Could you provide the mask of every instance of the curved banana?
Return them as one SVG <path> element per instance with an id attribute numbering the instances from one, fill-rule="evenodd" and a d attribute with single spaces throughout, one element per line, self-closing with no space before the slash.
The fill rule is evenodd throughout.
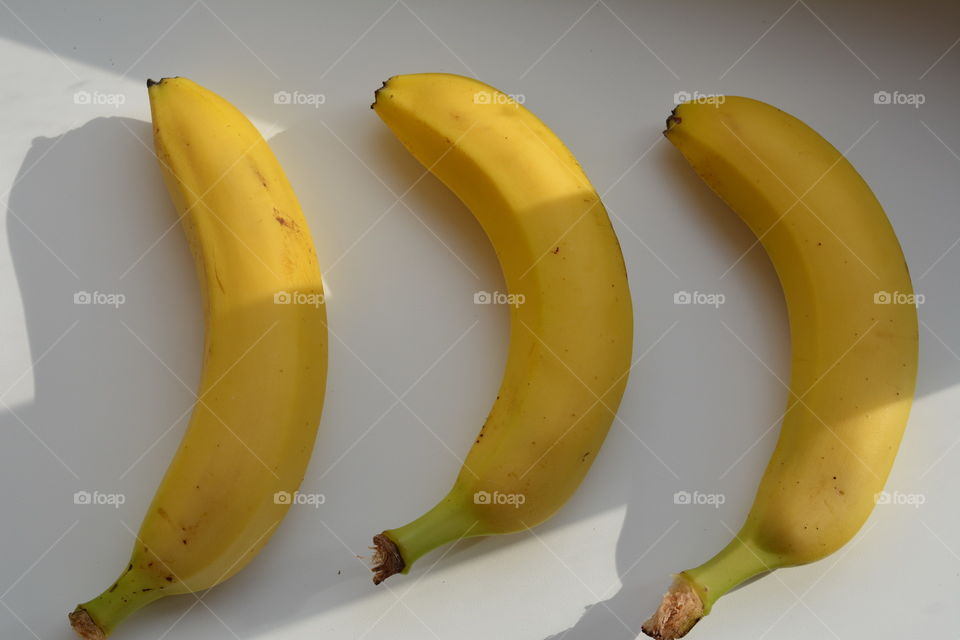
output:
<path id="1" fill-rule="evenodd" d="M 322 410 L 326 375 L 327 335 L 321 278 L 309 229 L 285 174 L 265 141 L 243 114 L 222 98 L 182 77 L 148 82 L 157 156 L 194 256 L 203 296 L 206 327 L 202 377 L 190 424 L 145 517 L 125 572 L 100 596 L 79 606 L 69 617 L 74 628 L 84 639 L 103 639 L 130 613 L 162 596 L 199 591 L 226 580 L 249 562 L 270 537 L 289 507 L 290 499 L 277 499 L 278 492 L 295 493 L 301 482 L 312 450 Z"/>
<path id="2" fill-rule="evenodd" d="M 792 337 L 792 370 L 789 397 L 780 436 L 743 529 L 722 551 L 702 565 L 679 574 L 655 615 L 642 628 L 653 638 L 680 638 L 730 589 L 767 570 L 812 562 L 837 550 L 857 532 L 873 509 L 876 494 L 882 490 L 899 446 L 911 406 L 917 369 L 918 329 L 911 282 L 900 245 L 878 201 L 856 170 L 833 146 L 799 120 L 760 101 L 730 96 L 718 104 L 682 104 L 669 117 L 665 134 L 713 190 L 748 224 L 769 254 L 785 292 Z"/>
<path id="3" fill-rule="evenodd" d="M 429 512 L 407 525 L 375 536 L 375 584 L 397 572 L 407 572 L 415 560 L 436 547 L 463 537 L 508 533 L 532 527 L 551 516 L 574 492 L 594 460 L 610 426 L 627 382 L 632 349 L 632 307 L 621 250 L 603 205 L 570 151 L 541 121 L 507 95 L 473 79 L 444 73 L 394 76 L 377 91 L 373 109 L 420 162 L 454 191 L 476 216 L 497 251 L 512 303 L 509 355 L 499 394 L 449 494 Z"/>

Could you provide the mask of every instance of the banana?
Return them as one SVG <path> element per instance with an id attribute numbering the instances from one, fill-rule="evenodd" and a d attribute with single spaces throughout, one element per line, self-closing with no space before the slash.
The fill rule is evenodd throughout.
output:
<path id="1" fill-rule="evenodd" d="M 574 493 L 600 449 L 626 386 L 632 351 L 632 307 L 621 249 L 602 203 L 570 151 L 540 120 L 509 96 L 473 79 L 447 74 L 418 74 L 392 77 L 377 92 L 373 109 L 415 157 L 461 198 L 481 224 L 497 252 L 512 302 L 508 358 L 499 394 L 448 495 L 424 515 L 402 527 L 375 536 L 374 583 L 408 569 L 423 553 L 464 537 L 507 533 L 527 529 L 549 518 Z"/>
<path id="2" fill-rule="evenodd" d="M 862 527 L 884 485 L 900 443 L 913 398 L 918 358 L 918 325 L 910 277 L 898 240 L 876 197 L 850 163 L 822 137 L 799 120 L 762 102 L 728 95 L 722 102 L 680 105 L 669 118 L 665 134 L 713 190 L 747 223 L 769 254 L 784 290 L 791 330 L 792 368 L 789 397 L 779 439 L 743 528 L 727 546 L 704 564 L 679 574 L 656 612 L 642 628 L 650 636 L 669 640 L 683 636 L 725 592 L 754 576 L 771 569 L 813 562 L 839 549 Z"/>
<path id="3" fill-rule="evenodd" d="M 204 590 L 231 577 L 251 560 L 274 531 L 292 502 L 275 497 L 298 490 L 311 454 L 322 409 L 326 376 L 327 338 L 322 282 L 309 229 L 285 174 L 263 138 L 242 113 L 220 97 L 185 78 L 167 78 L 155 83 L 148 80 L 156 153 L 194 257 L 204 301 L 205 340 L 201 381 L 190 424 L 142 523 L 129 563 L 116 582 L 98 597 L 77 607 L 69 617 L 73 628 L 85 639 L 105 639 L 126 616 L 160 597 Z"/>

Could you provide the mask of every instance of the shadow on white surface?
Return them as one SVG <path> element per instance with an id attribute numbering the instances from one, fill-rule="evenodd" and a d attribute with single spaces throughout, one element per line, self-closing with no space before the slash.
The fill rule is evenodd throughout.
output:
<path id="1" fill-rule="evenodd" d="M 48 614 L 43 621 L 29 617 L 29 626 L 44 637 L 68 637 L 65 614 L 78 601 L 94 597 L 119 575 L 133 546 L 133 535 L 189 420 L 202 354 L 202 314 L 193 263 L 151 152 L 140 143 L 152 146 L 150 123 L 118 117 L 95 119 L 58 137 L 35 139 L 8 200 L 7 231 L 24 310 L 33 369 L 24 372 L 23 385 L 33 384 L 33 400 L 0 411 L 0 430 L 22 437 L 24 450 L 48 448 L 50 465 L 30 463 L 30 456 L 6 450 L 5 474 L 12 481 L 37 483 L 36 496 L 7 506 L 5 516 L 18 523 L 4 532 L 9 544 L 23 545 L 39 531 L 46 538 L 70 524 L 64 517 L 75 518 L 69 540 L 52 557 L 60 555 L 61 579 L 30 594 Z M 298 550 L 301 557 L 274 558 L 285 566 L 282 589 L 261 588 L 272 583 L 254 564 L 225 586 L 227 599 L 233 589 L 258 585 L 259 606 L 235 611 L 231 621 L 248 633 L 258 634 L 287 623 L 299 613 L 316 613 L 303 603 L 342 579 L 333 565 L 348 566 L 340 547 L 315 562 L 311 550 L 324 531 L 315 523 L 294 541 L 282 525 L 268 551 Z M 137 612 L 130 636 L 166 632 L 192 607 L 202 611 L 193 596 L 175 596 Z M 70 503 L 76 491 L 123 496 L 119 507 Z M 4 574 L 12 582 L 21 569 L 22 557 L 3 556 Z M 227 631 L 211 616 L 194 624 L 215 638 Z M 369 585 L 365 569 L 364 581 L 355 581 L 356 589 L 338 591 L 340 600 L 358 599 Z M 38 586 L 26 579 L 25 591 Z"/>
<path id="2" fill-rule="evenodd" d="M 65 572 L 55 586 L 26 579 L 20 594 L 49 615 L 26 621 L 41 637 L 67 635 L 65 614 L 79 601 L 92 598 L 113 581 L 125 565 L 139 523 L 189 419 L 199 373 L 203 339 L 201 302 L 192 261 L 153 155 L 150 123 L 128 118 L 97 118 L 56 137 L 35 139 L 19 170 L 8 202 L 7 233 L 25 317 L 32 367 L 19 385 L 32 388 L 32 400 L 0 412 L 0 429 L 22 437 L 6 450 L 5 475 L 13 482 L 35 481 L 41 487 L 28 499 L 7 506 L 5 515 L 18 524 L 9 531 L 9 544 L 26 548 L 36 531 L 54 532 L 69 528 L 69 541 L 51 551 Z M 204 611 L 229 611 L 229 625 L 256 637 L 371 597 L 393 599 L 387 588 L 374 589 L 365 555 L 372 534 L 410 520 L 445 491 L 460 463 L 452 455 L 439 461 L 447 475 L 422 474 L 422 481 L 440 493 L 435 497 L 418 491 L 409 460 L 418 455 L 409 435 L 388 425 L 399 422 L 390 415 L 368 441 L 375 446 L 355 452 L 340 465 L 338 459 L 367 419 L 361 399 L 374 381 L 357 379 L 363 368 L 331 337 L 330 391 L 314 457 L 303 488 L 330 496 L 323 510 L 293 509 L 260 555 L 234 578 L 203 594 L 203 605 L 190 595 L 165 598 L 135 613 L 117 634 L 161 636 L 192 611 L 189 631 L 209 637 L 232 637 L 216 618 Z M 478 225 L 451 193 L 415 161 L 368 110 L 360 113 L 372 134 L 365 141 L 381 162 L 391 165 L 389 179 L 406 186 L 423 177 L 407 197 L 422 221 L 451 244 L 475 245 L 483 237 Z M 353 300 L 344 288 L 329 306 L 332 330 L 343 332 L 342 322 L 361 318 L 377 326 L 371 342 L 395 343 L 404 334 L 385 330 L 386 315 L 375 309 L 387 295 Z M 340 256 L 347 241 L 337 235 L 365 225 L 326 225 L 325 217 L 375 216 L 376 212 L 324 206 L 308 210 L 322 256 Z M 281 157 L 310 156 L 325 130 L 316 122 L 275 135 L 269 143 Z M 294 165 L 300 200 L 309 207 L 326 187 L 309 158 Z M 124 496 L 118 508 L 70 504 L 77 490 Z M 376 278 L 407 252 L 399 245 L 395 253 L 360 257 Z M 444 564 L 484 555 L 480 540 L 468 540 L 447 554 Z M 487 255 L 472 266 L 489 282 L 500 279 L 491 247 L 480 245 Z M 8 554 L 1 559 L 12 584 L 22 569 L 22 558 Z M 471 443 L 480 424 L 465 419 L 455 428 Z M 391 215 L 419 229 L 410 212 L 399 204 Z M 411 357 L 398 359 L 397 368 L 423 367 Z M 467 445 L 444 431 L 442 437 L 464 452 Z M 419 471 L 430 470 L 438 461 L 420 460 Z M 35 453 L 46 463 L 16 452 L 42 448 Z M 383 477 L 397 478 L 385 492 Z M 476 401 L 487 406 L 493 390 Z M 472 416 L 474 408 L 467 403 L 459 408 Z"/>
<path id="3" fill-rule="evenodd" d="M 35 390 L 33 402 L 0 414 L 0 425 L 13 431 L 28 426 L 54 451 L 84 450 L 91 440 L 101 443 L 96 459 L 70 459 L 53 482 L 51 502 L 39 510 L 35 504 L 16 505 L 10 516 L 22 523 L 10 535 L 27 536 L 34 529 L 58 530 L 64 497 L 76 490 L 116 487 L 127 499 L 117 511 L 78 512 L 81 528 L 71 546 L 83 549 L 83 565 L 56 587 L 58 602 L 90 597 L 113 579 L 122 566 L 143 512 L 185 426 L 199 369 L 202 320 L 192 263 L 151 154 L 150 124 L 126 118 L 99 118 L 53 139 L 37 139 L 24 161 L 9 202 L 8 233 L 28 329 Z M 624 417 L 644 440 L 660 440 L 656 452 L 675 452 L 664 470 L 616 423 L 599 460 L 571 504 L 535 531 L 541 538 L 593 513 L 628 505 L 616 553 L 616 571 L 623 583 L 615 594 L 589 607 L 574 626 L 551 638 L 632 638 L 663 592 L 669 574 L 712 548 L 702 532 L 709 529 L 718 549 L 725 532 L 715 528 L 717 512 L 674 505 L 664 495 L 685 487 L 667 471 L 686 479 L 701 476 L 707 459 L 734 460 L 743 447 L 740 441 L 698 433 L 715 415 L 711 393 L 702 394 L 703 406 L 690 408 L 690 426 L 673 426 L 673 437 L 651 429 L 678 412 L 655 397 L 668 387 L 683 385 L 699 354 L 687 363 L 667 340 L 633 371 L 625 403 L 631 409 Z M 405 522 L 433 504 L 397 503 L 365 469 L 390 467 L 395 449 L 391 446 L 366 451 L 312 488 L 368 505 L 363 511 L 344 504 L 318 515 L 293 511 L 260 557 L 233 579 L 204 596 L 215 609 L 246 599 L 258 604 L 231 609 L 230 622 L 255 635 L 376 595 L 365 566 L 350 549 L 363 555 L 370 533 Z M 666 147 L 657 154 L 662 180 L 683 195 L 685 206 L 710 234 L 738 245 L 749 232 L 697 178 L 679 155 Z M 414 210 L 454 248 L 478 242 L 476 224 L 454 197 L 434 177 L 426 175 L 411 199 Z M 423 171 L 385 129 L 366 140 L 388 169 L 386 179 L 410 185 Z M 139 630 L 164 632 L 195 600 L 183 595 L 154 604 L 135 615 Z M 461 543 L 438 566 L 481 561 L 484 555 L 518 542 L 524 534 Z M 304 125 L 275 136 L 270 145 L 283 157 L 303 155 L 323 130 Z M 645 292 L 633 289 L 639 325 L 635 356 L 656 339 L 656 313 L 647 307 Z M 85 518 L 117 517 L 107 539 L 83 539 Z M 124 294 L 120 307 L 74 304 L 75 293 Z M 743 465 L 750 495 L 766 456 L 759 453 Z M 745 513 L 747 500 L 736 499 L 720 513 L 736 528 Z M 447 460 L 447 469 L 428 480 L 442 494 L 453 480 L 455 461 Z M 455 437 L 472 438 L 480 423 L 457 425 Z M 476 265 L 487 282 L 495 265 L 487 255 Z M 343 242 L 321 229 L 314 230 L 320 246 Z M 299 190 L 308 202 L 320 197 L 316 183 Z M 407 580 L 412 580 L 437 557 L 436 553 L 422 561 Z M 762 253 L 746 269 L 771 269 Z M 702 438 L 702 450 L 692 452 L 683 439 Z M 410 467 L 399 466 L 392 477 L 410 476 Z M 322 425 L 317 447 L 321 450 L 328 435 Z M 692 323 L 715 324 L 713 319 L 699 318 Z M 771 436 L 758 449 L 772 449 Z M 318 475 L 316 459 L 308 483 Z M 352 212 L 333 211 L 330 219 Z"/>
<path id="4" fill-rule="evenodd" d="M 34 549 L 33 537 L 51 541 L 77 521 L 68 542 L 44 561 L 62 566 L 61 580 L 25 580 L 13 596 L 36 602 L 28 620 L 41 637 L 67 638 L 65 614 L 78 600 L 93 596 L 120 571 L 138 524 L 185 426 L 198 373 L 202 322 L 192 263 L 153 159 L 132 134 L 151 147 L 148 122 L 100 118 L 57 138 L 37 139 L 23 162 L 8 203 L 7 230 L 26 320 L 32 369 L 33 400 L 0 412 L 0 427 L 12 435 L 2 454 L 3 477 L 12 490 L 30 482 L 31 490 L 4 502 L 6 540 L 12 550 Z M 777 431 L 763 439 L 729 476 L 718 478 L 779 412 L 787 393 L 708 315 L 683 314 L 680 325 L 633 371 L 620 416 L 647 443 L 643 445 L 616 423 L 598 460 L 571 503 L 535 532 L 542 538 L 611 507 L 627 505 L 614 559 L 621 586 L 588 596 L 597 602 L 556 639 L 633 638 L 675 572 L 707 558 L 727 540 L 717 515 L 736 530 L 745 515 Z M 306 488 L 329 494 L 323 514 L 293 510 L 262 554 L 239 575 L 204 597 L 246 636 L 268 635 L 274 629 L 373 597 L 390 602 L 389 592 L 374 589 L 361 559 L 372 533 L 404 523 L 431 506 L 452 483 L 458 464 L 443 452 L 411 462 L 395 455 L 421 427 L 396 418 L 326 476 L 332 462 L 356 435 L 349 428 L 376 417 L 375 382 L 349 354 L 331 342 L 330 394 Z M 403 192 L 422 169 L 365 108 L 378 82 L 395 71 L 422 71 L 430 56 L 389 58 L 392 48 L 415 32 L 398 31 L 354 49 L 358 64 L 343 64 L 331 74 L 349 88 L 321 115 L 308 112 L 271 140 L 303 201 L 324 210 L 322 224 L 311 223 L 322 262 L 337 259 L 356 238 L 357 216 L 371 223 L 378 213 L 353 202 L 357 182 L 336 179 L 365 171 L 315 120 L 355 108 L 363 143 L 355 148 L 393 188 Z M 676 282 L 618 225 L 633 289 L 639 355 L 680 315 L 669 301 L 673 290 L 694 287 L 713 264 L 694 253 L 706 245 L 698 238 L 672 237 L 655 212 L 658 197 L 674 199 L 676 214 L 694 225 L 728 264 L 754 240 L 742 223 L 706 188 L 676 151 L 664 143 L 647 158 L 664 192 L 635 190 L 617 211 L 684 277 Z M 215 86 L 246 112 L 280 120 L 296 114 L 269 103 L 272 90 L 298 86 L 327 88 L 315 67 L 318 60 L 334 61 L 389 3 L 343 16 L 312 16 L 337 21 L 336 32 L 317 38 L 310 20 L 284 20 L 285 37 L 272 30 L 268 61 L 284 78 L 273 80 L 229 33 L 199 4 L 175 31 L 180 46 L 160 46 L 146 60 L 154 68 L 218 80 Z M 190 3 L 117 11 L 102 5 L 99 16 L 79 6 L 55 12 L 16 6 L 28 23 L 73 67 L 122 72 Z M 330 303 L 331 326 L 362 325 L 370 351 L 397 349 L 396 368 L 382 374 L 389 384 L 419 374 L 435 355 L 418 346 L 395 344 L 422 315 L 397 311 L 387 292 L 396 261 L 415 260 L 399 235 L 393 248 L 377 253 L 361 246 L 336 268 L 359 282 L 381 281 L 382 291 L 343 278 Z M 757 247 L 742 263 L 730 288 L 744 286 L 737 318 L 763 344 L 781 345 L 762 355 L 777 372 L 787 373 L 786 317 L 770 263 Z M 501 283 L 493 257 L 469 214 L 436 179 L 428 175 L 406 200 L 486 283 Z M 425 386 L 423 415 L 431 393 L 463 387 L 462 415 L 475 417 L 438 425 L 452 450 L 467 452 L 500 378 L 493 360 L 476 380 L 448 375 Z M 931 277 L 929 304 L 921 309 L 949 345 L 959 345 L 949 259 Z M 918 400 L 960 383 L 958 362 L 923 333 Z M 123 635 L 158 637 L 195 602 L 184 596 L 157 602 L 136 615 Z M 448 554 L 434 570 L 483 560 L 524 539 L 519 535 L 466 542 Z M 239 33 L 260 33 L 260 24 L 276 24 L 267 5 L 230 11 L 214 4 Z M 669 499 L 674 490 L 721 490 L 729 499 L 719 510 L 681 508 Z M 891 162 L 887 175 L 903 196 L 901 211 L 888 211 L 906 240 L 921 245 L 904 210 L 918 197 L 894 178 L 910 169 Z M 72 507 L 69 496 L 78 489 L 123 492 L 127 500 L 118 510 Z M 73 294 L 83 291 L 126 294 L 122 307 L 73 305 Z M 838 127 L 860 99 L 827 79 L 820 90 L 838 101 Z M 927 216 L 915 222 L 945 247 L 954 239 L 949 225 Z M 212 616 L 190 619 L 191 633 L 232 638 Z M 3 36 L 42 50 L 32 35 L 8 18 L 0 27 Z M 10 584 L 34 559 L 7 553 L 0 561 Z M 676 69 L 694 69 L 717 50 L 678 43 L 691 54 Z M 797 78 L 785 73 L 780 91 L 802 103 L 810 93 Z M 736 632 L 719 608 L 697 628 L 697 637 L 710 634 L 713 623 Z M 761 73 L 734 75 L 735 86 L 767 90 Z M 29 428 L 54 452 L 83 452 L 38 468 L 46 453 Z M 401 207 L 388 215 L 402 227 L 423 230 L 409 212 Z M 438 557 L 432 555 L 394 586 L 402 592 Z M 730 43 L 736 56 L 766 27 L 747 21 L 747 41 Z M 937 48 L 917 71 L 936 58 L 955 36 L 927 34 Z M 502 349 L 505 337 L 505 313 L 486 348 Z M 767 40 L 778 56 L 792 56 L 775 32 Z M 702 77 L 684 74 L 684 85 L 659 87 L 667 104 L 672 91 Z M 463 607 L 458 586 L 450 584 L 450 607 Z M 439 285 L 436 292 L 438 306 L 454 303 Z M 182 381 L 182 385 L 143 345 L 147 344 Z M 172 229 L 144 258 L 140 255 L 173 224 Z M 914 425 L 906 438 L 931 438 Z M 923 255 L 915 276 L 938 256 Z M 897 119 L 887 110 L 879 134 Z M 568 26 L 551 29 L 541 49 Z M 884 70 L 884 87 L 902 81 Z M 560 571 L 575 591 L 580 578 Z M 636 128 L 646 126 L 648 113 L 637 113 Z M 621 141 L 642 150 L 638 135 Z M 351 90 L 361 86 L 364 100 L 354 102 Z M 947 31 L 949 20 L 934 20 L 937 31 Z M 948 78 L 950 56 L 937 71 Z M 646 445 L 664 459 L 669 470 L 651 456 Z M 24 631 L 11 617 L 12 636 Z M 197 56 L 196 42 L 213 53 Z M 381 478 L 395 478 L 388 493 Z"/>

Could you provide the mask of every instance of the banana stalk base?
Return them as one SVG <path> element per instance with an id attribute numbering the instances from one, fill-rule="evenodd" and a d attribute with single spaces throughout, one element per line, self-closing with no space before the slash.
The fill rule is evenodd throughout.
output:
<path id="1" fill-rule="evenodd" d="M 406 564 L 396 543 L 389 538 L 384 532 L 373 537 L 374 551 L 372 572 L 374 572 L 373 583 L 378 585 L 390 576 L 403 572 Z"/>
<path id="2" fill-rule="evenodd" d="M 106 636 L 102 629 L 95 623 L 87 611 L 79 605 L 75 610 L 68 615 L 69 620 L 72 627 L 80 637 L 86 640 L 105 640 Z"/>
<path id="3" fill-rule="evenodd" d="M 655 614 L 643 624 L 642 631 L 647 635 L 657 640 L 672 640 L 683 637 L 704 615 L 704 607 L 700 596 L 694 586 L 683 576 L 679 575 L 675 579 L 668 592 L 664 596 Z"/>

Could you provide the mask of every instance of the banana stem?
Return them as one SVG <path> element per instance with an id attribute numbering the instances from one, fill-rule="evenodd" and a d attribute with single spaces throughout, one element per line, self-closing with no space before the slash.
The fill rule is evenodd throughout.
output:
<path id="1" fill-rule="evenodd" d="M 419 518 L 399 528 L 385 531 L 374 537 L 375 550 L 373 570 L 375 574 L 373 579 L 376 584 L 397 573 L 407 573 L 414 562 L 427 553 L 445 544 L 470 536 L 483 535 L 482 531 L 477 530 L 478 520 L 471 509 L 462 504 L 462 499 L 452 498 L 449 494 L 445 499 Z"/>
<path id="2" fill-rule="evenodd" d="M 83 640 L 102 640 L 109 636 L 117 625 L 135 611 L 166 594 L 163 586 L 158 586 L 152 577 L 143 575 L 133 570 L 132 564 L 121 577 L 107 590 L 91 601 L 78 605 L 69 616 L 70 623 Z"/>
<path id="3" fill-rule="evenodd" d="M 722 550 L 712 558 L 696 568 L 684 571 L 681 575 L 691 582 L 703 601 L 703 615 L 708 614 L 716 600 L 730 590 L 753 577 L 775 568 L 779 565 L 772 556 L 756 549 L 741 537 L 737 536 Z"/>
<path id="4" fill-rule="evenodd" d="M 780 566 L 774 557 L 757 550 L 748 542 L 738 535 L 715 556 L 700 566 L 678 574 L 654 615 L 642 627 L 645 634 L 658 640 L 674 640 L 682 637 L 704 616 L 708 614 L 716 600 L 736 586 L 757 575 Z"/>

